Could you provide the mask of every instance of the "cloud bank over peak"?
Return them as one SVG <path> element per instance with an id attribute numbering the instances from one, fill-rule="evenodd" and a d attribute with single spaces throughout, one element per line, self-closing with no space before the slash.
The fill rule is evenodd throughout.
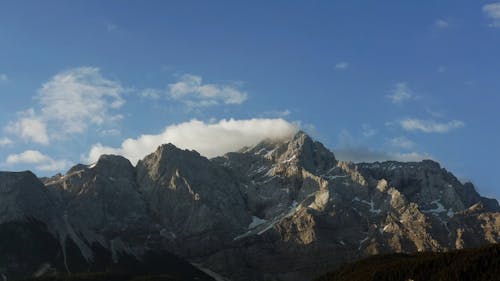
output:
<path id="1" fill-rule="evenodd" d="M 262 140 L 267 138 L 274 139 L 283 139 L 291 136 L 298 131 L 298 125 L 279 118 L 274 119 L 257 118 L 253 119 L 240 120 L 230 119 L 223 119 L 217 122 L 209 123 L 195 119 L 187 122 L 168 126 L 160 133 L 155 135 L 142 135 L 137 138 L 130 138 L 123 141 L 120 147 L 116 148 L 101 145 L 100 143 L 93 145 L 84 160 L 90 163 L 96 162 L 101 154 L 114 154 L 121 155 L 129 159 L 134 164 L 148 154 L 154 151 L 160 144 L 171 143 L 182 149 L 192 149 L 209 158 L 222 155 L 228 152 L 235 151 L 245 146 L 251 146 L 256 144 Z"/>
<path id="2" fill-rule="evenodd" d="M 65 169 L 72 165 L 72 162 L 62 159 L 54 159 L 49 156 L 42 153 L 36 150 L 27 150 L 18 154 L 10 154 L 7 158 L 5 164 L 6 165 L 10 166 L 22 164 L 35 165 L 36 169 L 43 171 L 60 171 Z"/>

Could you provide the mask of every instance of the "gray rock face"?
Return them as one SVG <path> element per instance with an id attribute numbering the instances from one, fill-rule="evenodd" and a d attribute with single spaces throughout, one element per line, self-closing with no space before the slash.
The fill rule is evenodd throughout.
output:
<path id="1" fill-rule="evenodd" d="M 355 164 L 336 161 L 333 155 L 300 133 L 291 140 L 283 143 L 263 142 L 255 147 L 226 155 L 213 161 L 234 170 L 241 177 L 248 199 L 248 207 L 255 219 L 248 231 L 236 237 L 233 245 L 205 259 L 206 266 L 235 280 L 308 280 L 327 269 L 366 255 L 391 252 L 440 251 L 499 242 L 500 216 L 497 201 L 480 197 L 471 184 L 462 184 L 451 174 L 432 161 L 413 163 L 390 162 L 367 164 Z M 239 257 L 230 259 L 232 264 L 227 265 L 228 257 Z M 320 156 L 312 156 L 316 150 Z"/>
<path id="2" fill-rule="evenodd" d="M 76 165 L 65 174 L 43 179 L 45 186 L 31 174 L 15 175 L 0 173 L 0 208 L 2 221 L 15 221 L 27 216 L 37 215 L 60 237 L 73 241 L 86 259 L 93 260 L 93 244 L 112 251 L 114 258 L 124 253 L 138 256 L 148 249 L 165 249 L 231 280 L 308 280 L 345 262 L 371 254 L 394 252 L 443 251 L 500 242 L 500 208 L 497 201 L 481 197 L 470 183 L 463 184 L 434 161 L 402 163 L 394 161 L 356 164 L 338 161 L 329 150 L 300 131 L 290 139 L 282 141 L 265 140 L 255 146 L 212 159 L 207 159 L 194 151 L 182 150 L 170 144 L 163 145 L 133 167 L 128 160 L 118 156 L 102 156 L 95 165 Z M 13 182 L 25 188 L 13 189 Z M 57 211 L 35 212 L 40 209 Z"/>
<path id="3" fill-rule="evenodd" d="M 78 246 L 87 260 L 93 261 L 92 244 L 96 243 L 115 252 L 134 253 L 132 252 L 142 253 L 147 236 L 152 230 L 153 224 L 148 213 L 147 204 L 139 190 L 136 180 L 136 174 L 135 169 L 128 160 L 120 156 L 104 155 L 99 158 L 98 162 L 90 166 L 78 165 L 69 170 L 65 176 L 56 178 L 45 184 L 59 205 L 59 212 L 62 216 L 62 229 Z"/>
<path id="4" fill-rule="evenodd" d="M 46 187 L 41 183 L 33 173 L 27 171 L 25 172 L 0 172 L 0 223 L 12 221 L 25 221 L 28 219 L 38 219 L 48 221 L 54 215 L 55 207 L 55 203 L 51 198 Z"/>
<path id="5" fill-rule="evenodd" d="M 170 144 L 159 146 L 157 151 L 149 155 L 137 164 L 137 181 L 140 187 L 140 191 L 148 204 L 150 213 L 161 227 L 161 234 L 170 245 L 174 251 L 187 257 L 206 254 L 217 249 L 251 220 L 245 206 L 245 201 L 237 182 L 226 168 L 216 165 L 195 151 L 181 150 Z"/>
<path id="6" fill-rule="evenodd" d="M 65 176 L 51 182 L 46 183 L 48 188 L 59 200 L 64 210 L 70 220 L 83 225 L 91 229 L 115 231 L 121 231 L 140 222 L 147 217 L 146 204 L 141 195 L 135 179 L 135 170 L 128 160 L 119 156 L 103 155 L 95 165 L 82 167 L 78 170 L 73 169 Z"/>

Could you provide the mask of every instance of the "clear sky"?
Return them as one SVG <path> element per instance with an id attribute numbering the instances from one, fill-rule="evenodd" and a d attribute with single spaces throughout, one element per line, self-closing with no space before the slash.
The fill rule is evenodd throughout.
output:
<path id="1" fill-rule="evenodd" d="M 160 142 L 171 141 L 180 146 L 199 149 L 204 155 L 213 156 L 265 136 L 279 136 L 298 126 L 335 151 L 338 158 L 357 161 L 393 159 L 400 160 L 435 159 L 463 180 L 471 180 L 484 195 L 500 198 L 498 179 L 500 152 L 500 1 L 447 1 L 1 1 L 0 6 L 0 170 L 30 169 L 40 175 L 49 175 L 63 171 L 75 163 L 94 161 L 99 153 L 121 153 L 135 161 Z"/>

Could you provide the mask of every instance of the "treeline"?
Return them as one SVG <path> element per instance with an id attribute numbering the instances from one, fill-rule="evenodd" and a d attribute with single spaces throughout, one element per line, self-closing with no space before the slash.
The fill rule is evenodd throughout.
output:
<path id="1" fill-rule="evenodd" d="M 399 254 L 394 254 L 374 256 L 342 266 L 338 270 L 327 274 L 314 281 L 406 281 L 410 280 L 417 281 L 466 281 L 470 280 L 477 281 L 500 281 L 500 245 L 492 245 L 486 247 L 456 251 L 445 253 L 437 253 Z"/>

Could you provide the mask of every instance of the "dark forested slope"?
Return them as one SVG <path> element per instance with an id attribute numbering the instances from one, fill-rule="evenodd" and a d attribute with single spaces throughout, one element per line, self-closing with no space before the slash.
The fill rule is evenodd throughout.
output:
<path id="1" fill-rule="evenodd" d="M 356 262 L 347 264 L 341 267 L 336 271 L 327 274 L 314 281 L 404 281 L 408 280 L 419 281 L 458 281 L 462 280 L 489 281 L 496 281 L 500 280 L 500 245 L 493 245 L 486 247 L 441 253 L 396 254 L 373 256 Z"/>

